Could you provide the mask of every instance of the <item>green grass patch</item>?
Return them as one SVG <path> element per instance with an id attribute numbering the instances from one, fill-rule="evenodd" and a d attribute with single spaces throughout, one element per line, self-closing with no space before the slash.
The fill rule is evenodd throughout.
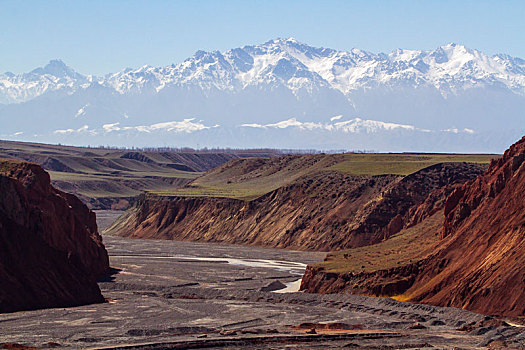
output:
<path id="1" fill-rule="evenodd" d="M 174 190 L 168 189 L 169 190 L 149 191 L 148 192 L 160 195 L 167 196 L 196 197 L 211 197 L 230 198 L 249 201 L 258 197 L 262 194 L 249 188 L 238 188 L 224 187 L 226 188 L 214 187 L 192 186 Z"/>
<path id="2" fill-rule="evenodd" d="M 334 165 L 326 168 L 325 170 L 337 171 L 345 174 L 362 175 L 384 175 L 388 174 L 397 175 L 407 175 L 415 172 L 432 165 L 445 162 L 489 163 L 493 159 L 499 157 L 498 155 L 485 155 L 475 154 L 471 155 L 459 154 L 343 154 L 343 160 Z"/>
<path id="3" fill-rule="evenodd" d="M 169 196 L 192 197 L 214 197 L 229 198 L 247 201 L 253 200 L 271 191 L 280 187 L 279 184 L 273 184 L 273 186 L 266 184 L 242 183 L 244 184 L 238 184 L 216 185 L 212 184 L 208 185 L 193 185 L 175 189 L 157 190 L 147 191 L 158 195 Z"/>
<path id="4" fill-rule="evenodd" d="M 346 273 L 351 272 L 355 273 L 376 271 L 406 265 L 419 260 L 429 254 L 439 239 L 437 234 L 443 223 L 443 211 L 440 211 L 417 225 L 401 231 L 386 241 L 374 245 L 329 253 L 326 261 L 313 265 L 324 268 L 325 271 L 337 273 Z"/>
<path id="5" fill-rule="evenodd" d="M 346 174 L 362 176 L 385 175 L 408 175 L 429 166 L 444 162 L 459 162 L 488 163 L 497 156 L 493 155 L 426 154 L 350 154 L 324 155 L 309 155 L 301 157 L 292 157 L 285 160 L 281 159 L 252 160 L 240 161 L 217 168 L 195 179 L 189 187 L 163 191 L 149 191 L 160 195 L 171 196 L 212 197 L 222 197 L 246 200 L 252 200 L 281 187 L 289 184 L 301 177 L 316 173 L 320 171 L 336 171 Z"/>

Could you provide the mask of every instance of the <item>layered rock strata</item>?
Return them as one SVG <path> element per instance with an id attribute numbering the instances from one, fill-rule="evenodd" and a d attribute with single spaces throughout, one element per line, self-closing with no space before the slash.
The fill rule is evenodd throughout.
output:
<path id="1" fill-rule="evenodd" d="M 333 171 L 321 171 L 300 177 L 290 184 L 279 188 L 251 201 L 214 197 L 170 197 L 147 194 L 140 197 L 132 208 L 109 229 L 108 233 L 129 237 L 217 242 L 306 250 L 328 251 L 363 246 L 380 242 L 406 226 L 418 221 L 404 217 L 414 205 L 421 204 L 433 190 L 440 189 L 446 194 L 456 186 L 482 173 L 485 167 L 481 165 L 464 163 L 444 163 L 434 165 L 407 176 L 390 175 L 372 176 L 361 176 L 347 175 Z"/>

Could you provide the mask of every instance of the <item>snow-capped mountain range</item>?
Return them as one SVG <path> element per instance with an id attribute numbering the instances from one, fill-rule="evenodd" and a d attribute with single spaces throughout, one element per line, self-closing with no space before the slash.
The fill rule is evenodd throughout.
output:
<path id="1" fill-rule="evenodd" d="M 434 86 L 444 97 L 470 88 L 491 86 L 504 88 L 521 95 L 525 95 L 525 60 L 502 54 L 490 56 L 457 44 L 449 44 L 430 51 L 397 49 L 389 54 L 375 54 L 357 49 L 348 52 L 322 48 L 314 48 L 290 38 L 273 40 L 261 45 L 232 49 L 223 53 L 198 51 L 194 56 L 181 63 L 162 67 L 143 66 L 137 69 L 128 69 L 101 77 L 85 76 L 76 72 L 60 60 L 52 60 L 43 68 L 38 68 L 28 73 L 18 75 L 8 72 L 0 75 L 0 103 L 22 103 L 51 91 L 59 90 L 70 94 L 93 83 L 112 88 L 120 94 L 139 93 L 145 90 L 158 91 L 171 86 L 185 86 L 232 91 L 242 90 L 250 86 L 285 86 L 296 94 L 301 90 L 311 92 L 321 87 L 331 87 L 350 97 L 353 91 L 373 88 L 381 85 L 394 87 L 400 84 L 412 86 Z"/>
<path id="2" fill-rule="evenodd" d="M 222 144 L 208 146 L 265 146 L 239 143 L 241 139 L 265 141 L 271 130 L 287 130 L 303 134 L 297 148 L 311 145 L 341 148 L 375 148 L 374 133 L 394 134 L 402 132 L 428 141 L 431 133 L 439 139 L 448 138 L 477 140 L 481 136 L 489 146 L 481 150 L 505 148 L 507 141 L 504 135 L 521 134 L 525 129 L 525 60 L 501 54 L 492 56 L 453 43 L 428 51 L 399 49 L 387 54 L 376 54 L 356 49 L 347 52 L 308 46 L 292 38 L 272 40 L 260 45 L 232 49 L 222 53 L 198 51 L 184 62 L 163 67 L 145 66 L 99 77 L 82 75 L 59 60 L 54 60 L 44 67 L 19 75 L 5 73 L 0 75 L 0 117 L 4 127 L 0 134 L 4 138 L 42 138 L 50 140 L 75 134 L 77 142 L 84 143 L 97 137 L 105 144 L 134 145 L 139 138 L 138 134 L 163 132 L 168 134 L 152 140 L 176 144 L 185 140 L 180 133 L 201 133 L 203 147 L 208 139 Z M 348 141 L 357 134 L 367 134 L 359 145 Z M 460 151 L 464 142 L 452 141 L 457 143 L 449 149 Z M 316 133 L 316 139 L 308 143 L 304 135 Z M 331 143 L 324 145 L 318 133 L 323 133 Z M 295 146 L 289 142 L 275 147 Z"/>

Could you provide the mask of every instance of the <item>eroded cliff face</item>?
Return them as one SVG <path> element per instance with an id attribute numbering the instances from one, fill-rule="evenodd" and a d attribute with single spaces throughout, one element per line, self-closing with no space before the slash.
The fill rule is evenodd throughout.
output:
<path id="1" fill-rule="evenodd" d="M 419 271 L 419 263 L 387 269 L 368 272 L 352 272 L 340 273 L 325 271 L 322 267 L 307 266 L 305 273 L 302 280 L 300 290 L 305 292 L 326 294 L 339 293 L 353 294 L 371 296 L 381 296 L 383 297 L 401 294 L 413 285 Z"/>
<path id="2" fill-rule="evenodd" d="M 308 266 L 302 280 L 300 289 L 306 292 L 327 294 L 332 293 L 358 294 L 372 296 L 395 296 L 403 293 L 412 286 L 420 270 L 420 261 L 433 254 L 439 241 L 438 233 L 443 224 L 443 209 L 414 225 L 403 229 L 399 233 L 388 239 L 374 245 L 335 252 L 328 253 L 323 262 Z M 408 221 L 409 226 L 412 221 Z"/>
<path id="3" fill-rule="evenodd" d="M 289 184 L 251 201 L 222 198 L 198 197 L 166 197 L 150 195 L 143 195 L 131 209 L 106 232 L 129 237 L 220 242 L 306 250 L 328 251 L 363 246 L 379 242 L 397 232 L 405 225 L 404 217 L 412 206 L 423 202 L 429 193 L 436 188 L 452 187 L 476 176 L 483 171 L 484 166 L 462 163 L 434 165 L 406 177 L 393 175 L 375 176 L 353 176 L 331 171 L 322 171 L 302 177 Z M 391 224 L 394 218 L 399 222 L 396 227 Z"/>
<path id="4" fill-rule="evenodd" d="M 442 230 L 443 240 L 437 253 L 426 261 L 414 284 L 405 294 L 410 300 L 438 305 L 459 307 L 482 313 L 521 316 L 525 314 L 525 136 L 506 151 L 502 158 L 492 162 L 488 170 L 483 175 L 455 190 L 448 198 L 445 205 L 445 220 Z"/>
<path id="5" fill-rule="evenodd" d="M 6 312 L 47 307 L 68 306 L 104 301 L 95 279 L 105 276 L 109 270 L 108 256 L 96 226 L 95 215 L 74 196 L 58 191 L 51 186 L 49 176 L 41 167 L 35 164 L 8 160 L 0 160 L 0 274 L 2 281 L 0 288 L 0 312 Z"/>
<path id="6" fill-rule="evenodd" d="M 442 209 L 449 194 L 468 181 L 477 177 L 487 169 L 485 165 L 469 163 L 441 163 L 426 168 L 405 177 L 398 184 L 387 191 L 381 204 L 382 210 L 375 216 L 383 218 L 386 223 L 380 232 L 380 238 L 387 239 L 403 229 L 414 226 Z"/>
<path id="7" fill-rule="evenodd" d="M 150 195 L 141 196 L 133 207 L 109 229 L 109 233 L 136 238 L 150 238 L 218 242 L 307 250 L 327 250 L 340 246 L 365 244 L 365 236 L 345 234 L 363 223 L 352 220 L 357 216 L 363 219 L 369 209 L 364 207 L 367 203 L 381 195 L 381 189 L 399 179 L 394 176 L 371 178 L 346 176 L 336 173 L 327 172 L 300 180 L 271 192 L 253 201 L 245 201 L 226 198 L 194 197 L 165 197 Z"/>
<path id="8" fill-rule="evenodd" d="M 412 207 L 402 220 L 405 227 L 424 221 L 438 209 L 444 209 L 444 223 L 436 230 L 441 236 L 431 255 L 421 254 L 418 260 L 410 264 L 393 268 L 362 273 L 331 273 L 315 266 L 309 267 L 303 279 L 302 289 L 309 292 L 334 293 L 340 292 L 380 296 L 394 296 L 403 300 L 463 308 L 480 313 L 513 316 L 525 316 L 525 199 L 525 137 L 506 151 L 502 158 L 493 161 L 487 171 L 477 178 L 455 188 L 447 187 L 433 191 L 422 204 Z"/>

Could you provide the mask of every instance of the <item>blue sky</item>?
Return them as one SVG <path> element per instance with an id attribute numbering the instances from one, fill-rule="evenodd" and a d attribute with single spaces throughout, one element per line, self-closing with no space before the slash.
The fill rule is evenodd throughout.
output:
<path id="1" fill-rule="evenodd" d="M 374 52 L 388 52 L 396 48 L 429 49 L 451 42 L 459 43 L 491 54 L 505 53 L 525 59 L 525 1 L 449 1 L 445 0 L 395 1 L 247 1 L 206 1 L 202 0 L 180 1 L 96 1 L 20 1 L 0 0 L 0 72 L 9 71 L 16 73 L 25 72 L 44 65 L 51 59 L 60 58 L 81 73 L 98 75 L 147 64 L 158 66 L 181 62 L 198 50 L 224 50 L 249 44 L 258 44 L 277 37 L 293 37 L 310 45 L 345 50 L 355 47 Z"/>

